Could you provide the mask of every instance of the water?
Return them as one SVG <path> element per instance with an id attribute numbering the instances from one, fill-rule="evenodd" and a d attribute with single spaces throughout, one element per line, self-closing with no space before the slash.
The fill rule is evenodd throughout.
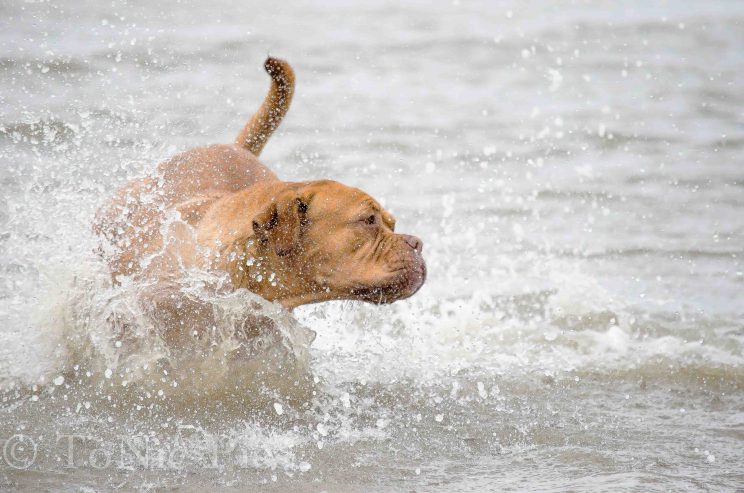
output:
<path id="1" fill-rule="evenodd" d="M 356 2 L 268 4 L 214 0 L 165 5 L 121 2 L 7 2 L 0 4 L 0 331 L 0 439 L 3 444 L 0 480 L 3 489 L 71 491 L 113 490 L 336 491 L 734 491 L 744 487 L 744 314 L 742 310 L 744 218 L 744 5 L 735 1 L 594 3 L 586 2 Z M 212 304 L 220 315 L 211 346 L 176 356 L 158 346 L 148 314 L 132 302 L 141 286 L 111 287 L 92 250 L 91 215 L 116 187 L 181 149 L 231 140 L 264 96 L 269 81 L 260 67 L 267 52 L 290 59 L 298 75 L 298 90 L 289 116 L 261 158 L 287 180 L 329 177 L 368 191 L 397 215 L 399 229 L 423 237 L 430 279 L 414 298 L 385 308 L 342 302 L 299 308 L 293 315 L 244 293 L 218 298 L 201 293 L 199 276 L 190 279 L 194 298 Z M 253 315 L 274 324 L 261 347 L 247 346 L 229 334 Z M 119 348 L 110 328 L 112 323 L 131 335 Z"/>

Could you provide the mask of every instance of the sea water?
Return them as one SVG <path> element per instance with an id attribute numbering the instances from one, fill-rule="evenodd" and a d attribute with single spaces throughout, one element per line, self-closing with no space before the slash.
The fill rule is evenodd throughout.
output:
<path id="1" fill-rule="evenodd" d="M 744 248 L 744 5 L 738 2 L 487 2 L 272 2 L 184 1 L 176 4 L 90 1 L 2 2 L 0 15 L 0 488 L 30 491 L 168 490 L 201 491 L 735 491 L 744 487 Z M 283 180 L 334 179 L 368 191 L 398 218 L 398 230 L 422 237 L 430 277 L 416 296 L 386 307 L 340 301 L 299 308 L 292 314 L 247 292 L 216 296 L 205 291 L 202 273 L 184 280 L 191 297 L 213 307 L 217 322 L 204 346 L 176 355 L 159 343 L 152 319 L 136 300 L 141 284 L 110 285 L 90 228 L 94 212 L 121 185 L 179 151 L 208 143 L 231 142 L 265 95 L 269 82 L 261 67 L 267 53 L 289 60 L 297 72 L 297 91 L 289 115 L 261 157 Z M 236 329 L 259 318 L 270 327 L 257 341 L 235 338 Z"/>

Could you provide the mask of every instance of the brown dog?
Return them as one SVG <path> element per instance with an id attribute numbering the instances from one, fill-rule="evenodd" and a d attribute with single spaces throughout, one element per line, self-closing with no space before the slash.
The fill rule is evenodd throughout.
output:
<path id="1" fill-rule="evenodd" d="M 375 303 L 388 303 L 409 297 L 422 286 L 426 273 L 421 240 L 413 236 L 394 233 L 395 219 L 371 197 L 360 190 L 329 180 L 298 182 L 282 182 L 256 158 L 288 110 L 294 90 L 294 72 L 286 61 L 269 57 L 264 64 L 273 81 L 267 97 L 232 145 L 213 145 L 184 152 L 159 165 L 155 175 L 127 183 L 97 214 L 93 230 L 102 237 L 102 251 L 116 282 L 127 276 L 161 282 L 164 287 L 192 268 L 227 274 L 229 289 L 245 288 L 271 301 L 276 301 L 290 309 L 303 304 L 340 299 L 362 300 Z M 171 321 L 175 323 L 183 311 L 180 305 L 172 303 L 163 310 L 171 312 Z M 151 293 L 157 298 L 157 286 Z"/>

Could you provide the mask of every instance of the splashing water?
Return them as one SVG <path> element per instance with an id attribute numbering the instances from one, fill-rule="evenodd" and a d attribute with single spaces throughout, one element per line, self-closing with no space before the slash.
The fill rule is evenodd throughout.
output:
<path id="1" fill-rule="evenodd" d="M 620 5 L 459 2 L 435 5 L 335 4 L 332 9 L 301 2 L 278 10 L 218 1 L 162 10 L 158 6 L 52 2 L 0 6 L 0 303 L 1 489 L 147 489 L 300 491 L 681 490 L 741 488 L 744 337 L 741 306 L 743 218 L 741 175 L 744 128 L 742 113 L 742 7 L 723 0 L 684 6 L 642 1 Z M 298 92 L 287 119 L 261 159 L 287 180 L 330 177 L 368 191 L 395 213 L 404 229 L 424 238 L 430 280 L 412 299 L 383 307 L 341 301 L 300 308 L 292 314 L 245 291 L 217 295 L 206 286 L 219 281 L 194 271 L 178 287 L 189 302 L 210 311 L 214 324 L 191 346 L 177 351 L 161 344 L 157 309 L 141 301 L 150 285 L 133 283 L 112 286 L 89 229 L 94 211 L 126 180 L 142 176 L 175 152 L 211 142 L 229 142 L 264 95 L 268 82 L 260 67 L 267 50 L 291 60 L 298 74 Z"/>

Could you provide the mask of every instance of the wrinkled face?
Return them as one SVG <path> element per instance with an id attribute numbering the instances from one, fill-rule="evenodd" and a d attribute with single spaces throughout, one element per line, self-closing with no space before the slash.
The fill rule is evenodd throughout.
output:
<path id="1" fill-rule="evenodd" d="M 290 266 L 289 274 L 297 277 L 296 284 L 307 291 L 308 302 L 332 299 L 354 299 L 377 303 L 389 303 L 412 296 L 422 285 L 427 274 L 422 254 L 422 241 L 413 236 L 395 233 L 395 219 L 371 197 L 360 190 L 326 180 L 292 185 L 292 189 L 278 198 L 274 211 L 252 225 L 257 232 L 267 231 L 267 224 L 275 234 L 264 234 L 266 246 L 272 243 L 276 256 Z"/>

